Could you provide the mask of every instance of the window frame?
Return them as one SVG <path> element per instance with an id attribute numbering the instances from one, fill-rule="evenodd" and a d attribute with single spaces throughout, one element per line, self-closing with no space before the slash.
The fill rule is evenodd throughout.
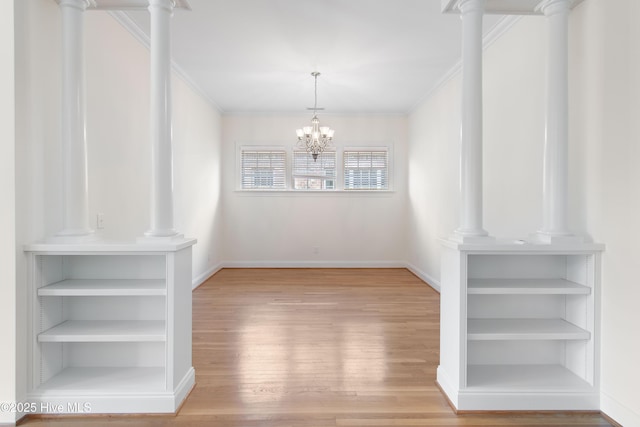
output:
<path id="1" fill-rule="evenodd" d="M 340 186 L 342 191 L 349 192 L 372 192 L 377 193 L 394 191 L 393 182 L 393 145 L 384 145 L 353 146 L 346 146 L 341 149 L 340 163 L 341 167 Z M 345 153 L 348 152 L 377 152 L 383 151 L 387 153 L 387 188 L 381 189 L 375 189 L 371 188 L 367 189 L 361 188 L 345 188 L 345 181 L 346 169 L 344 161 Z"/>
<path id="2" fill-rule="evenodd" d="M 238 145 L 236 155 L 236 190 L 246 192 L 278 192 L 287 191 L 290 187 L 290 165 L 287 147 L 282 145 Z M 243 166 L 242 159 L 244 151 L 269 152 L 284 152 L 284 188 L 243 188 Z"/>
<path id="3" fill-rule="evenodd" d="M 335 173 L 333 178 L 334 184 L 333 188 L 327 189 L 326 188 L 316 189 L 305 188 L 299 189 L 295 188 L 295 178 L 294 174 L 295 170 L 295 161 L 296 153 L 303 153 L 311 159 L 311 154 L 303 150 L 297 149 L 295 147 L 290 151 L 291 155 L 291 161 L 290 186 L 289 190 L 296 192 L 335 192 L 339 190 L 338 186 L 339 182 L 339 163 L 338 149 L 333 149 L 327 150 L 323 153 L 334 153 Z M 316 178 L 323 179 L 327 179 L 320 176 Z M 314 178 L 316 177 L 309 176 L 307 178 Z"/>

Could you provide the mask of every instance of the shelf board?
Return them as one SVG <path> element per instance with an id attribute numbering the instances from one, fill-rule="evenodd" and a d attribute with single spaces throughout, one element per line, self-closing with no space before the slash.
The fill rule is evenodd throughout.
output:
<path id="1" fill-rule="evenodd" d="M 100 240 L 91 242 L 71 243 L 61 242 L 57 243 L 47 242 L 37 242 L 25 245 L 23 250 L 39 255 L 141 255 L 148 254 L 164 256 L 166 252 L 175 252 L 194 245 L 198 239 L 179 237 L 168 239 L 167 240 L 154 238 L 147 239 L 143 238 L 136 242 L 118 242 L 104 241 Z"/>
<path id="2" fill-rule="evenodd" d="M 486 254 L 499 255 L 527 254 L 567 255 L 588 255 L 601 252 L 605 249 L 605 245 L 598 243 L 575 242 L 557 243 L 545 243 L 533 242 L 520 239 L 489 239 L 485 242 L 463 243 L 450 238 L 439 239 L 441 244 L 448 248 L 464 252 L 470 255 L 482 255 Z"/>
<path id="3" fill-rule="evenodd" d="M 165 341 L 165 321 L 131 320 L 124 321 L 116 320 L 103 321 L 93 320 L 68 320 L 38 335 L 38 342 L 158 342 Z"/>
<path id="4" fill-rule="evenodd" d="M 54 283 L 38 289 L 38 296 L 166 296 L 166 291 L 165 281 L 161 279 L 139 279 L 135 280 L 127 279 L 69 279 Z"/>
<path id="5" fill-rule="evenodd" d="M 590 294 L 591 290 L 589 287 L 563 279 L 469 279 L 467 294 L 500 294 L 507 295 L 530 294 L 540 294 L 544 295 L 555 294 L 581 294 L 583 295 Z"/>
<path id="6" fill-rule="evenodd" d="M 484 13 L 487 14 L 512 15 L 544 15 L 541 9 L 541 5 L 545 2 L 542 0 L 486 0 L 484 7 Z M 442 13 L 460 13 L 459 8 L 460 0 L 441 0 Z M 570 0 L 569 4 L 570 4 L 571 9 L 584 0 Z"/>
<path id="7" fill-rule="evenodd" d="M 546 391 L 552 392 L 563 391 L 573 391 L 586 392 L 593 391 L 593 387 L 589 383 L 561 365 L 468 365 L 467 370 L 467 391 L 490 391 L 494 392 L 503 391 L 515 392 Z"/>
<path id="8" fill-rule="evenodd" d="M 35 390 L 36 394 L 49 396 L 59 394 L 63 395 L 71 393 L 107 395 L 117 393 L 128 394 L 158 392 L 165 392 L 165 369 L 161 367 L 99 367 L 79 368 L 75 367 L 65 369 L 41 385 Z"/>
<path id="9" fill-rule="evenodd" d="M 149 4 L 148 0 L 89 0 L 89 9 L 104 10 L 140 10 L 147 11 Z M 187 0 L 175 0 L 175 9 L 181 9 L 192 10 Z"/>
<path id="10" fill-rule="evenodd" d="M 562 319 L 510 319 L 468 319 L 467 330 L 467 338 L 470 340 L 586 340 L 590 339 L 590 332 L 576 326 Z"/>

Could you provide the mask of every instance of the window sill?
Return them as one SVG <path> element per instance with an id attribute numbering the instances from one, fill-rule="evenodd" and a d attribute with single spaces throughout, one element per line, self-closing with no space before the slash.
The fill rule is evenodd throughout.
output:
<path id="1" fill-rule="evenodd" d="M 384 195 L 388 196 L 396 193 L 396 190 L 295 190 L 291 189 L 283 190 L 261 190 L 245 189 L 247 190 L 240 189 L 233 192 L 240 195 L 253 196 L 289 196 L 302 195 L 306 196 L 313 195 L 320 195 L 325 196 L 338 195 L 342 196 L 350 194 L 365 195 Z"/>

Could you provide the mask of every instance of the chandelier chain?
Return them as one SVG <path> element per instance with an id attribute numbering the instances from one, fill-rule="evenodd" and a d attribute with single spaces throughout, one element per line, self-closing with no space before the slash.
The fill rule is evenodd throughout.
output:
<path id="1" fill-rule="evenodd" d="M 316 115 L 317 109 L 317 81 L 318 73 L 314 73 L 314 80 L 315 78 L 314 85 L 314 115 Z"/>

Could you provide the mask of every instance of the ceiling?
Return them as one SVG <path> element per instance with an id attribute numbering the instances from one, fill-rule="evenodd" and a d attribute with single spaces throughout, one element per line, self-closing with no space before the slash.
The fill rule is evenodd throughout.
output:
<path id="1" fill-rule="evenodd" d="M 315 70 L 322 73 L 318 80 L 318 106 L 326 108 L 326 113 L 406 113 L 416 106 L 426 95 L 459 61 L 461 41 L 460 16 L 451 14 L 441 14 L 440 0 L 189 0 L 191 11 L 176 8 L 172 22 L 172 54 L 174 61 L 198 88 L 224 112 L 302 112 L 313 105 L 313 78 L 310 73 Z M 145 34 L 149 35 L 149 16 L 145 11 L 127 11 L 128 15 Z M 485 34 L 500 20 L 500 15 L 485 16 Z"/>

